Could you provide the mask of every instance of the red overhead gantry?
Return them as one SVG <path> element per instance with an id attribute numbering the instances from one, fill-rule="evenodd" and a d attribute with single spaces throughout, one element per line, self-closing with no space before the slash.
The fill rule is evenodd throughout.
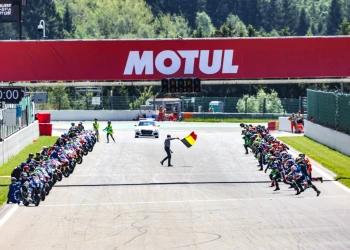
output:
<path id="1" fill-rule="evenodd" d="M 350 76 L 350 37 L 287 37 L 283 38 L 240 38 L 218 39 L 178 39 L 144 40 L 58 40 L 36 41 L 0 41 L 1 54 L 0 67 L 0 81 L 9 82 L 38 81 L 107 81 L 111 80 L 126 81 L 158 80 L 171 77 L 197 77 L 203 80 L 248 79 L 299 78 L 341 78 Z"/>

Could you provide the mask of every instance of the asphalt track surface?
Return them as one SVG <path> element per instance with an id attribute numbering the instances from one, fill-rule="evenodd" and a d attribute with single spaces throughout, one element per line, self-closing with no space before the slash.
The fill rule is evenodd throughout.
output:
<path id="1" fill-rule="evenodd" d="M 295 192 L 282 183 L 280 191 L 274 192 L 269 186 L 268 174 L 258 171 L 257 162 L 251 154 L 245 156 L 238 124 L 209 124 L 161 123 L 161 134 L 159 139 L 147 138 L 134 138 L 134 123 L 114 123 L 116 143 L 106 143 L 105 134 L 102 134 L 102 142 L 96 145 L 94 151 L 85 157 L 82 165 L 78 165 L 73 175 L 56 184 L 49 196 L 39 207 L 26 207 L 14 205 L 4 206 L 0 218 L 0 249 L 192 249 L 319 249 L 350 249 L 350 192 L 332 179 L 328 173 L 318 167 L 314 167 L 313 176 L 324 176 L 325 182 L 315 183 L 322 193 L 318 198 L 312 189 L 308 189 L 299 196 L 295 196 Z M 165 155 L 163 143 L 167 133 L 183 138 L 193 131 L 199 135 L 196 144 L 188 149 L 180 141 L 174 140 L 171 146 L 174 153 L 172 161 L 174 167 L 161 166 L 159 162 Z M 69 127 L 69 123 L 54 123 L 55 134 L 61 133 Z"/>

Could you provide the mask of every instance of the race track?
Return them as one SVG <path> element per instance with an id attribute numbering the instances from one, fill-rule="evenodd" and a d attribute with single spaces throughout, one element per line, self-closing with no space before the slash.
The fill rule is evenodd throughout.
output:
<path id="1" fill-rule="evenodd" d="M 134 139 L 134 122 L 114 123 L 116 143 L 106 143 L 105 133 L 101 142 L 96 145 L 94 151 L 84 158 L 83 164 L 78 165 L 73 175 L 56 184 L 49 196 L 38 207 L 8 206 L 0 218 L 0 249 L 148 249 L 205 249 L 212 250 L 253 249 L 308 249 L 350 249 L 350 192 L 332 179 L 322 169 L 319 173 L 314 167 L 313 176 L 324 176 L 325 182 L 314 182 L 322 193 L 318 198 L 312 189 L 308 189 L 299 196 L 295 196 L 295 191 L 282 183 L 280 191 L 275 192 L 270 188 L 268 174 L 258 171 L 257 162 L 251 154 L 245 156 L 238 124 L 215 124 L 161 123 L 159 139 L 147 138 Z M 179 141 L 172 141 L 173 159 L 173 168 L 161 166 L 159 162 L 165 155 L 163 144 L 167 133 L 183 138 L 193 131 L 198 135 L 197 143 L 189 150 Z M 69 128 L 69 123 L 54 123 L 55 134 L 61 134 Z M 84 126 L 92 128 L 92 123 L 85 122 Z M 102 121 L 100 128 L 104 126 Z"/>

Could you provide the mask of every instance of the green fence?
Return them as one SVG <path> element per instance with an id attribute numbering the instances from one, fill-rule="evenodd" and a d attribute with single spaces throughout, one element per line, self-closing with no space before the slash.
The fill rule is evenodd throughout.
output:
<path id="1" fill-rule="evenodd" d="M 326 92 L 320 91 L 308 90 L 307 93 L 308 119 L 316 123 L 345 133 L 350 134 L 350 95 L 335 93 Z"/>

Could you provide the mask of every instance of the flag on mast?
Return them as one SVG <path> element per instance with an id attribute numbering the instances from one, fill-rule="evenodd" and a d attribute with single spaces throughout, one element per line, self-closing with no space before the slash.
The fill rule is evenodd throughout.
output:
<path id="1" fill-rule="evenodd" d="M 196 141 L 197 137 L 197 136 L 193 131 L 191 134 L 181 140 L 185 145 L 188 148 L 192 147 Z"/>

